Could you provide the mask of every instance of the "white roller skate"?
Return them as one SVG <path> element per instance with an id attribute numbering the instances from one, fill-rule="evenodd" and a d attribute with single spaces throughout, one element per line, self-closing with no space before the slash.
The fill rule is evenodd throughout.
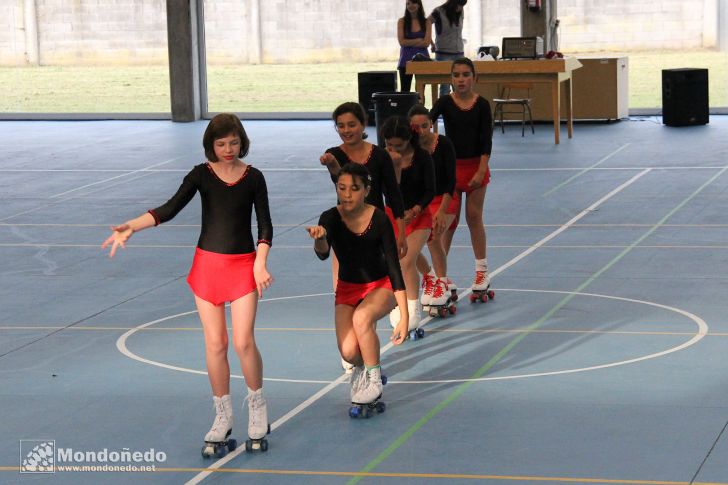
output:
<path id="1" fill-rule="evenodd" d="M 450 293 L 447 289 L 447 278 L 438 278 L 434 285 L 433 295 L 429 309 L 429 315 L 432 317 L 444 317 L 450 314 L 454 315 L 457 309 Z"/>
<path id="2" fill-rule="evenodd" d="M 389 318 L 390 324 L 393 329 L 395 329 L 399 322 L 401 316 L 400 311 L 398 306 L 395 306 L 393 310 L 391 310 L 389 314 Z"/>
<path id="3" fill-rule="evenodd" d="M 470 302 L 473 303 L 477 301 L 485 304 L 490 299 L 494 299 L 494 291 L 490 289 L 490 279 L 486 269 L 486 271 L 476 271 L 475 279 L 471 288 Z"/>
<path id="4" fill-rule="evenodd" d="M 366 373 L 365 368 L 362 364 L 361 366 L 354 366 L 351 374 L 350 383 L 350 398 L 353 403 L 355 394 L 366 384 Z"/>
<path id="5" fill-rule="evenodd" d="M 420 327 L 421 321 L 421 315 L 418 300 L 407 300 L 409 317 L 408 324 L 408 335 L 411 340 L 416 340 L 424 337 L 424 329 Z"/>
<path id="6" fill-rule="evenodd" d="M 348 411 L 351 418 L 370 418 L 375 412 L 382 413 L 385 411 L 386 407 L 385 403 L 381 401 L 383 387 L 386 383 L 386 376 L 381 375 L 381 368 L 378 366 L 361 372 L 360 385 L 352 395 L 352 404 Z"/>
<path id="7" fill-rule="evenodd" d="M 213 456 L 220 458 L 226 455 L 228 451 L 232 451 L 236 449 L 237 445 L 236 439 L 229 439 L 233 424 L 232 404 L 230 395 L 225 395 L 221 397 L 213 396 L 214 405 L 216 416 L 210 431 L 206 434 L 204 439 L 205 443 L 201 451 L 203 458 L 209 458 Z"/>
<path id="8" fill-rule="evenodd" d="M 449 278 L 446 278 L 447 284 L 447 290 L 450 292 L 452 301 L 454 302 L 458 300 L 458 288 L 456 284 Z"/>
<path id="9" fill-rule="evenodd" d="M 266 399 L 263 397 L 262 388 L 255 391 L 249 390 L 248 396 L 249 414 L 248 434 L 249 438 L 245 444 L 246 452 L 259 451 L 264 452 L 268 450 L 268 442 L 265 436 L 270 433 L 270 424 L 268 423 Z"/>
<path id="10" fill-rule="evenodd" d="M 436 278 L 429 274 L 424 274 L 422 280 L 422 294 L 420 300 L 422 307 L 423 311 L 428 311 L 433 292 L 435 279 Z"/>
<path id="11" fill-rule="evenodd" d="M 341 365 L 346 374 L 352 374 L 352 372 L 355 366 L 351 364 L 342 358 L 341 359 Z"/>

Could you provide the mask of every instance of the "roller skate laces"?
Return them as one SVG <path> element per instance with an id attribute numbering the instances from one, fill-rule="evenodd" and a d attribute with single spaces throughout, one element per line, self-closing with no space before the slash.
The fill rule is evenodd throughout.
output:
<path id="1" fill-rule="evenodd" d="M 422 279 L 422 286 L 423 292 L 420 299 L 420 302 L 423 307 L 429 306 L 432 298 L 434 287 L 435 279 L 429 274 L 425 274 Z"/>

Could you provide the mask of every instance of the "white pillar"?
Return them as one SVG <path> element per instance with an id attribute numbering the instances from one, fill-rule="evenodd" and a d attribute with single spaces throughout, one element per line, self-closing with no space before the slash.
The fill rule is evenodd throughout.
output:
<path id="1" fill-rule="evenodd" d="M 262 40 L 261 23 L 260 0 L 250 0 L 250 30 L 249 63 L 254 64 L 260 64 L 262 61 Z"/>
<path id="2" fill-rule="evenodd" d="M 703 5 L 703 30 L 702 47 L 707 48 L 714 48 L 718 46 L 718 29 L 719 9 L 718 0 L 704 0 Z"/>
<path id="3" fill-rule="evenodd" d="M 40 65 L 39 52 L 38 27 L 37 15 L 36 0 L 24 0 L 23 9 L 25 39 L 25 44 L 26 62 L 31 65 Z"/>

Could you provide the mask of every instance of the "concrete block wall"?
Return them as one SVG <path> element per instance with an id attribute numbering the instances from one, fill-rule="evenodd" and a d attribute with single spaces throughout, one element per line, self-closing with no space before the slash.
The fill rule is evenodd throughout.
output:
<path id="1" fill-rule="evenodd" d="M 339 2 L 331 0 L 204 0 L 207 58 L 211 64 L 318 62 L 355 62 L 396 60 L 399 50 L 396 38 L 396 22 L 404 13 L 405 0 L 367 0 L 359 2 Z M 166 0 L 5 0 L 0 3 L 0 65 L 24 65 L 28 63 L 28 36 L 24 24 L 27 5 L 32 2 L 36 5 L 38 61 L 42 65 L 84 64 L 96 65 L 165 63 L 167 59 Z M 561 21 L 559 49 L 566 52 L 649 49 L 681 49 L 713 47 L 706 33 L 706 17 L 718 0 L 663 0 L 659 2 L 572 0 L 558 0 L 558 16 Z M 474 55 L 480 45 L 500 45 L 502 36 L 520 36 L 520 1 L 510 0 L 471 0 L 466 7 L 464 33 L 467 55 Z M 444 0 L 423 0 L 427 14 Z M 254 5 L 259 5 L 259 18 L 255 14 Z"/>

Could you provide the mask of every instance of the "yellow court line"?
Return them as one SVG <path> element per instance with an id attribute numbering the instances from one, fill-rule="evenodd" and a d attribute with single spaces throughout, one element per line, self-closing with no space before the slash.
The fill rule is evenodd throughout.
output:
<path id="1" fill-rule="evenodd" d="M 204 472 L 273 475 L 324 476 L 399 478 L 463 479 L 484 480 L 521 481 L 575 483 L 603 484 L 664 485 L 690 485 L 690 482 L 679 481 L 643 480 L 609 479 L 574 477 L 513 476 L 507 475 L 450 474 L 404 473 L 329 471 L 284 470 L 223 468 L 161 467 L 156 467 L 154 473 L 172 473 L 189 472 L 193 473 Z M 692 482 L 694 485 L 728 485 L 724 482 Z M 19 471 L 19 467 L 0 467 L 0 471 Z"/>
<path id="2" fill-rule="evenodd" d="M 497 328 L 495 329 L 429 329 L 428 333 L 467 333 L 500 334 L 528 333 L 533 334 L 594 334 L 617 335 L 643 335 L 648 336 L 652 335 L 667 336 L 692 336 L 694 332 L 645 331 L 594 330 L 576 329 L 509 329 Z M 69 330 L 122 331 L 127 331 L 135 327 L 105 327 L 93 326 L 82 327 L 74 326 L 70 327 L 58 326 L 0 326 L 0 330 L 56 330 L 65 329 Z M 335 330 L 329 327 L 319 328 L 271 327 L 256 327 L 256 331 L 287 332 L 332 332 Z M 190 331 L 201 332 L 202 328 L 196 327 L 148 327 L 137 330 L 141 332 L 148 331 Z M 708 332 L 706 336 L 728 337 L 728 332 Z M 378 328 L 379 332 L 388 332 L 391 330 L 384 328 Z M 232 331 L 231 326 L 227 329 Z"/>

